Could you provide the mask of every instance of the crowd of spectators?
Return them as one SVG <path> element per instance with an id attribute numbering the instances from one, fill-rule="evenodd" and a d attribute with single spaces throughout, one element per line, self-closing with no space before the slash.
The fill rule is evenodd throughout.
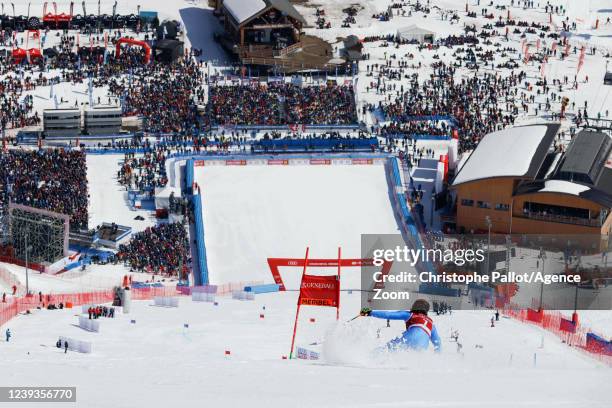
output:
<path id="1" fill-rule="evenodd" d="M 69 215 L 71 218 L 70 225 L 72 229 L 86 229 L 88 224 L 88 190 L 87 186 L 85 154 L 79 151 L 67 151 L 56 149 L 32 151 L 10 149 L 0 155 L 0 205 L 6 207 L 11 202 Z"/>
<path id="2" fill-rule="evenodd" d="M 134 152 L 125 153 L 124 157 L 124 161 L 117 173 L 117 178 L 120 184 L 124 185 L 128 189 L 136 188 L 141 191 L 152 191 L 157 187 L 162 187 L 166 185 L 167 181 L 165 166 L 166 157 L 170 150 L 167 148 L 161 148 L 150 151 L 138 156 Z"/>
<path id="3" fill-rule="evenodd" d="M 411 120 L 404 122 L 392 122 L 389 124 L 385 124 L 380 127 L 380 135 L 387 137 L 402 137 L 411 138 L 420 135 L 443 136 L 451 136 L 452 126 L 445 121 L 440 120 L 426 121 L 419 121 Z"/>
<path id="4" fill-rule="evenodd" d="M 286 83 L 273 83 L 265 85 L 246 85 L 228 86 L 222 85 L 212 86 L 209 91 L 209 102 L 207 107 L 212 125 L 273 125 L 292 124 L 343 125 L 357 123 L 357 119 L 353 87 L 349 85 L 334 85 L 330 83 L 318 86 L 307 86 L 303 87 Z"/>
<path id="5" fill-rule="evenodd" d="M 144 64 L 144 51 L 137 47 L 125 48 L 119 56 L 103 46 L 103 36 L 92 37 L 92 44 L 79 44 L 76 34 L 63 32 L 55 49 L 54 58 L 33 60 L 31 64 L 16 66 L 9 62 L 0 60 L 0 125 L 2 130 L 40 124 L 41 120 L 34 107 L 32 95 L 22 95 L 41 86 L 56 85 L 62 83 L 82 84 L 91 81 L 94 88 L 108 88 L 108 93 L 115 103 L 121 103 L 125 115 L 140 115 L 144 117 L 144 130 L 151 132 L 179 132 L 199 129 L 200 123 L 196 102 L 204 99 L 205 67 L 207 63 L 197 61 L 191 57 L 195 50 L 188 50 L 185 57 L 171 64 L 155 62 Z M 110 46 L 122 36 L 117 30 L 107 42 Z M 59 96 L 58 101 L 63 107 L 74 102 Z M 79 103 L 76 99 L 73 106 L 78 107 Z M 17 42 L 8 45 L 21 46 Z"/>
<path id="6" fill-rule="evenodd" d="M 172 276 L 182 276 L 181 266 L 184 270 L 190 261 L 188 236 L 183 225 L 179 223 L 168 223 L 150 227 L 134 235 L 128 244 L 121 244 L 116 255 L 116 259 L 128 266 L 132 272 L 144 272 Z"/>
<path id="7" fill-rule="evenodd" d="M 161 133 L 193 131 L 198 132 L 201 125 L 197 108 L 196 99 L 203 100 L 204 96 L 203 86 L 204 82 L 203 74 L 199 63 L 191 59 L 184 59 L 170 65 L 160 64 L 143 65 L 138 69 L 131 69 L 127 76 L 114 76 L 108 80 L 109 92 L 122 100 L 122 107 L 125 115 L 140 115 L 145 117 L 144 129 L 149 132 Z"/>
<path id="8" fill-rule="evenodd" d="M 5 134 L 5 130 L 40 124 L 40 118 L 37 112 L 33 112 L 33 97 L 30 95 L 26 95 L 22 98 L 23 93 L 32 88 L 29 82 L 21 80 L 12 75 L 8 75 L 0 80 L 0 134 Z"/>
<path id="9" fill-rule="evenodd" d="M 418 73 L 413 74 L 407 88 L 393 100 L 387 103 L 381 102 L 377 105 L 371 104 L 366 107 L 371 111 L 379 110 L 391 123 L 380 128 L 378 133 L 384 136 L 402 136 L 420 134 L 448 134 L 450 129 L 442 122 L 436 123 L 432 121 L 415 122 L 413 118 L 418 116 L 451 117 L 455 120 L 453 127 L 458 130 L 461 151 L 473 148 L 484 135 L 514 123 L 518 111 L 510 101 L 514 99 L 517 85 L 525 76 L 525 72 L 513 73 L 503 78 L 497 75 L 487 74 L 456 80 L 457 68 L 440 62 L 436 64 L 433 74 L 424 81 L 419 81 Z M 501 110 L 504 105 L 507 109 Z"/>

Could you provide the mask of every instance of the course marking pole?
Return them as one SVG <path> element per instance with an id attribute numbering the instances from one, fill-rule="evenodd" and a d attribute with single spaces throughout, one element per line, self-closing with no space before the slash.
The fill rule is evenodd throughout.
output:
<path id="1" fill-rule="evenodd" d="M 338 247 L 338 268 L 337 277 L 338 281 L 337 294 L 337 320 L 339 320 L 340 299 L 340 286 L 341 266 L 341 247 Z"/>
<path id="2" fill-rule="evenodd" d="M 302 277 L 300 281 L 300 294 L 299 294 L 297 307 L 292 338 L 290 354 L 289 359 L 292 359 L 297 327 L 299 314 L 301 305 L 301 287 L 308 263 L 309 247 L 307 247 L 304 261 Z"/>

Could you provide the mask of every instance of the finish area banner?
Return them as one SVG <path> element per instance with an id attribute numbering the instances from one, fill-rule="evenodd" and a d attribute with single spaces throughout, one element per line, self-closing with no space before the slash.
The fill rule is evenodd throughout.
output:
<path id="1" fill-rule="evenodd" d="M 336 275 L 320 276 L 303 274 L 302 280 L 300 288 L 299 305 L 321 306 L 332 307 L 339 307 L 339 295 L 340 284 L 339 277 Z"/>

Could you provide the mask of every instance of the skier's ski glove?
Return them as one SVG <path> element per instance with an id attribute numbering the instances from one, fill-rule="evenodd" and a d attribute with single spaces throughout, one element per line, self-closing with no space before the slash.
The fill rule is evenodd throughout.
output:
<path id="1" fill-rule="evenodd" d="M 360 314 L 362 316 L 370 316 L 372 309 L 365 307 L 361 309 Z"/>

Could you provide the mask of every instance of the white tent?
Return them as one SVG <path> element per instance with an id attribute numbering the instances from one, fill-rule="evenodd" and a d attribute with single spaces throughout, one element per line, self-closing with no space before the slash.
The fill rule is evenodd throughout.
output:
<path id="1" fill-rule="evenodd" d="M 397 36 L 399 40 L 406 41 L 416 41 L 420 43 L 428 42 L 431 43 L 435 40 L 435 32 L 422 28 L 416 25 L 412 25 L 405 27 L 397 29 Z"/>

